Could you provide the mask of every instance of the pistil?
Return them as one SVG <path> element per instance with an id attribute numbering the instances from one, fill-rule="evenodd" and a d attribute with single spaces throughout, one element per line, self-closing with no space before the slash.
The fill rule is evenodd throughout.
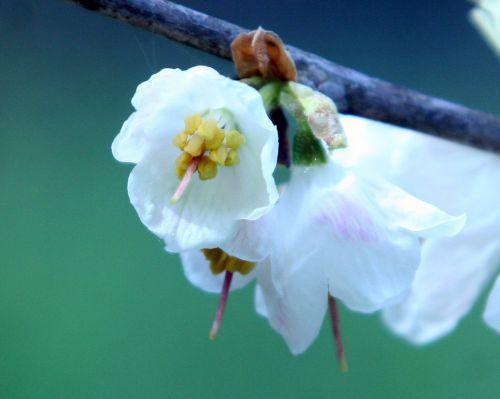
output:
<path id="1" fill-rule="evenodd" d="M 342 341 L 340 325 L 340 318 L 338 309 L 336 301 L 332 295 L 328 294 L 328 298 L 329 312 L 331 320 L 333 333 L 336 346 L 337 357 L 340 369 L 343 373 L 348 371 L 348 364 L 346 359 Z"/>
<path id="2" fill-rule="evenodd" d="M 233 273 L 229 271 L 226 271 L 225 275 L 222 289 L 218 306 L 215 318 L 213 322 L 212 327 L 210 331 L 209 336 L 211 340 L 215 340 L 221 325 L 224 312 L 227 302 L 229 294 L 230 287 L 233 275 Z"/>
<path id="3" fill-rule="evenodd" d="M 180 199 L 182 195 L 185 191 L 190 181 L 197 169 L 201 158 L 199 157 L 194 157 L 191 161 L 176 191 L 171 199 L 171 203 L 175 204 Z"/>

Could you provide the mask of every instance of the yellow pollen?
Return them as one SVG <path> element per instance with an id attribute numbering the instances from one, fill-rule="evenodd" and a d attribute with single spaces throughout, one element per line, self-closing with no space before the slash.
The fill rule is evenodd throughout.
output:
<path id="1" fill-rule="evenodd" d="M 230 150 L 225 161 L 225 166 L 233 166 L 239 164 L 240 161 L 239 156 L 236 150 L 232 149 L 234 150 Z"/>
<path id="2" fill-rule="evenodd" d="M 229 149 L 223 145 L 222 145 L 215 150 L 212 150 L 209 155 L 209 158 L 220 165 L 225 165 L 225 162 L 229 152 Z"/>
<path id="3" fill-rule="evenodd" d="M 235 150 L 245 143 L 245 137 L 236 130 L 232 130 L 226 133 L 226 144 L 230 149 L 234 149 Z"/>
<path id="4" fill-rule="evenodd" d="M 203 249 L 202 251 L 205 257 L 210 263 L 210 268 L 213 274 L 220 274 L 226 270 L 232 272 L 238 272 L 241 274 L 246 275 L 252 271 L 256 264 L 253 262 L 245 261 L 235 257 L 230 256 L 219 248 L 215 248 L 211 249 Z"/>
<path id="5" fill-rule="evenodd" d="M 214 150 L 221 146 L 225 138 L 225 134 L 223 129 L 219 129 L 218 130 L 215 134 L 212 139 L 206 139 L 205 146 L 206 150 Z"/>
<path id="6" fill-rule="evenodd" d="M 185 148 L 188 142 L 188 135 L 186 132 L 182 132 L 173 137 L 175 138 L 173 140 L 174 145 L 182 150 Z"/>
<path id="7" fill-rule="evenodd" d="M 184 151 L 188 153 L 194 157 L 199 156 L 203 154 L 205 149 L 204 146 L 204 138 L 203 138 L 197 134 L 193 134 L 190 139 L 186 146 L 184 147 Z"/>
<path id="8" fill-rule="evenodd" d="M 214 139 L 216 135 L 219 130 L 217 123 L 215 119 L 210 119 L 202 122 L 198 129 L 197 133 L 204 138 L 209 141 Z"/>
<path id="9" fill-rule="evenodd" d="M 187 170 L 192 159 L 191 155 L 187 153 L 183 152 L 176 160 L 176 174 L 179 179 L 183 178 L 186 171 Z"/>
<path id="10" fill-rule="evenodd" d="M 197 172 L 198 170 L 199 178 L 202 180 L 208 180 L 216 177 L 217 173 L 217 164 L 207 157 L 203 156 L 198 165 Z"/>
<path id="11" fill-rule="evenodd" d="M 184 132 L 189 135 L 194 133 L 199 127 L 202 122 L 202 118 L 200 114 L 195 114 L 193 115 L 185 118 L 185 130 Z"/>

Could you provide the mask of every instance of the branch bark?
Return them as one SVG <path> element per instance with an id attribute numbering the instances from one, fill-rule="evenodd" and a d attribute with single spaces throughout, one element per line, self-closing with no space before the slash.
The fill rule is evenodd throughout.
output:
<path id="1" fill-rule="evenodd" d="M 286 46 L 296 64 L 300 81 L 324 93 L 333 99 L 342 113 L 352 114 L 409 128 L 491 151 L 500 152 L 500 118 L 480 111 L 475 110 L 441 99 L 433 97 L 368 76 L 292 46 Z M 230 44 L 239 33 L 248 31 L 241 27 L 165 0 L 69 0 L 88 9 L 120 20 L 227 59 L 231 59 Z"/>

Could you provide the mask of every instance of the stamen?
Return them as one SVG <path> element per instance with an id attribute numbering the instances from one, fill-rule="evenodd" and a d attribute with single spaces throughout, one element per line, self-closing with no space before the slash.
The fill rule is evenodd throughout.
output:
<path id="1" fill-rule="evenodd" d="M 171 203 L 174 204 L 179 200 L 186 189 L 189 183 L 197 168 L 200 161 L 200 157 L 194 157 L 191 161 L 178 187 L 171 199 Z"/>
<path id="2" fill-rule="evenodd" d="M 210 331 L 209 336 L 211 340 L 215 340 L 216 338 L 222 322 L 222 318 L 224 313 L 225 307 L 228 299 L 229 291 L 233 275 L 233 273 L 229 271 L 226 271 L 220 298 L 215 318 Z"/>
<path id="3" fill-rule="evenodd" d="M 332 295 L 328 294 L 328 299 L 329 311 L 332 324 L 332 329 L 336 346 L 337 357 L 339 364 L 340 369 L 343 373 L 348 371 L 348 364 L 346 359 L 342 342 L 341 332 L 340 327 L 340 318 L 337 306 L 336 301 Z"/>

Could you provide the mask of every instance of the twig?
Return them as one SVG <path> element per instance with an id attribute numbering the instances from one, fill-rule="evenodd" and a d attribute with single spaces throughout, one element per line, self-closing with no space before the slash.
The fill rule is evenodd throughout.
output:
<path id="1" fill-rule="evenodd" d="M 291 46 L 287 46 L 296 64 L 301 82 L 321 91 L 333 99 L 342 113 L 352 114 L 409 128 L 492 151 L 500 152 L 500 118 L 495 116 L 440 99 L 425 95 L 363 74 Z M 86 8 L 140 27 L 221 57 L 230 59 L 230 43 L 239 33 L 247 31 L 238 26 L 165 0 L 70 0 Z"/>

